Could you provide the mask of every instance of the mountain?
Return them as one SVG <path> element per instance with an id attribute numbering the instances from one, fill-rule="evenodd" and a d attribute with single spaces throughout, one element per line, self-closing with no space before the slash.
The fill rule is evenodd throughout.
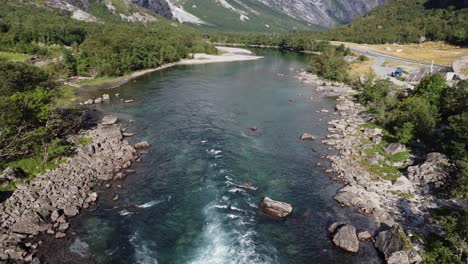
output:
<path id="1" fill-rule="evenodd" d="M 385 43 L 412 42 L 412 43 L 424 40 L 441 40 L 456 44 L 468 45 L 468 0 L 421 0 L 417 1 L 399 0 L 394 0 L 389 3 L 375 9 L 368 14 L 351 22 L 351 23 L 336 28 L 322 34 L 321 38 L 344 41 L 372 43 L 381 44 Z"/>
<path id="2" fill-rule="evenodd" d="M 38 2 L 49 7 L 60 10 L 79 20 L 99 22 L 99 18 L 106 20 L 124 20 L 130 22 L 141 22 L 145 23 L 157 20 L 158 16 L 202 27 L 208 29 L 224 31 L 261 31 L 265 32 L 319 30 L 348 22 L 355 18 L 365 14 L 374 8 L 386 3 L 391 0 L 43 0 Z M 34 0 L 23 0 L 32 2 Z"/>
<path id="3" fill-rule="evenodd" d="M 357 17 L 364 15 L 374 8 L 389 2 L 391 0 L 168 0 L 174 15 L 180 21 L 187 22 L 230 31 L 247 31 L 252 30 L 263 31 L 288 30 L 315 29 L 334 26 L 339 24 L 346 23 Z"/>
<path id="4" fill-rule="evenodd" d="M 327 27 L 331 27 L 340 24 L 347 23 L 354 19 L 367 13 L 374 8 L 389 2 L 391 0 L 258 0 L 263 3 L 278 10 L 281 10 L 285 13 L 293 17 L 309 22 L 309 23 L 321 25 Z"/>

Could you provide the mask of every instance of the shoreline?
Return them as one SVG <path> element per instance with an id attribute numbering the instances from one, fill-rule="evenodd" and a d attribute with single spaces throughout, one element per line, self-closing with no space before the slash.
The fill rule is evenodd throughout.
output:
<path id="1" fill-rule="evenodd" d="M 264 56 L 256 56 L 250 51 L 245 49 L 215 46 L 218 50 L 225 53 L 221 55 L 212 55 L 201 53 L 190 54 L 194 58 L 188 59 L 183 59 L 177 62 L 169 63 L 160 66 L 156 68 L 140 70 L 124 76 L 118 77 L 113 80 L 105 81 L 101 84 L 91 85 L 81 85 L 75 82 L 65 82 L 64 84 L 80 90 L 95 89 L 114 89 L 142 76 L 155 72 L 176 66 L 183 65 L 193 65 L 217 63 L 228 62 L 246 61 L 262 59 Z"/>
<path id="2" fill-rule="evenodd" d="M 328 135 L 321 143 L 328 145 L 330 150 L 336 153 L 327 155 L 326 159 L 330 161 L 330 167 L 325 171 L 334 173 L 337 177 L 333 176 L 336 181 L 343 183 L 343 187 L 338 190 L 333 198 L 340 204 L 370 217 L 378 225 L 378 230 L 372 230 L 376 238 L 385 231 L 401 226 L 403 234 L 412 245 L 410 250 L 405 251 L 403 255 L 415 261 L 409 263 L 420 263 L 421 259 L 419 254 L 424 245 L 419 235 L 425 235 L 429 232 L 440 233 L 440 228 L 429 215 L 430 210 L 445 205 L 457 205 L 448 201 L 434 197 L 428 185 L 443 185 L 451 165 L 447 157 L 440 153 L 425 153 L 424 157 L 415 157 L 403 144 L 386 142 L 383 129 L 373 126 L 373 118 L 361 104 L 357 103 L 353 96 L 359 93 L 347 85 L 325 81 L 314 75 L 304 72 L 300 72 L 297 77 L 305 83 L 311 83 L 318 86 L 317 91 L 322 91 L 324 96 L 336 96 L 336 113 L 340 118 L 335 118 L 329 122 Z M 373 169 L 386 168 L 393 168 L 396 172 L 392 174 L 384 172 L 380 175 Z M 405 156 L 409 156 L 397 161 L 391 159 L 399 156 Z M 390 255 L 383 251 L 386 260 L 390 263 Z"/>
<path id="3" fill-rule="evenodd" d="M 33 239 L 42 234 L 60 239 L 67 237 L 67 231 L 70 227 L 69 219 L 80 214 L 82 210 L 89 208 L 97 202 L 99 195 L 96 187 L 113 180 L 121 179 L 134 172 L 130 167 L 134 163 L 140 160 L 135 146 L 130 145 L 121 132 L 125 130 L 118 124 L 116 119 L 111 118 L 111 122 L 106 124 L 103 122 L 93 129 L 80 131 L 78 136 L 93 139 L 90 144 L 76 148 L 74 155 L 68 158 L 66 163 L 61 164 L 57 168 L 35 176 L 30 182 L 19 184 L 16 189 L 8 199 L 0 204 L 0 220 L 1 225 L 0 232 L 0 262 L 5 261 L 36 263 L 42 263 L 35 255 L 42 242 Z"/>

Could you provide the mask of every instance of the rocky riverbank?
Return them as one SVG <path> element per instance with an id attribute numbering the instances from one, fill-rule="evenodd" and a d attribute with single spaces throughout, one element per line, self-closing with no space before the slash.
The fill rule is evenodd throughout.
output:
<path id="1" fill-rule="evenodd" d="M 307 83 L 315 84 L 317 91 L 324 92 L 325 96 L 337 96 L 336 114 L 341 117 L 329 122 L 329 132 L 326 139 L 321 142 L 330 146 L 330 150 L 335 150 L 336 154 L 325 157 L 331 162 L 331 168 L 326 171 L 334 172 L 340 182 L 345 183 L 344 187 L 338 190 L 334 198 L 339 203 L 354 209 L 373 218 L 380 228 L 374 231 L 377 249 L 382 252 L 388 263 L 418 263 L 423 260 L 416 253 L 421 247 L 422 241 L 413 234 L 425 234 L 438 231 L 438 227 L 433 221 L 429 214 L 429 210 L 451 202 L 437 199 L 432 194 L 432 190 L 444 184 L 452 167 L 446 156 L 440 153 L 431 153 L 415 156 L 402 144 L 386 142 L 385 132 L 372 124 L 373 117 L 365 111 L 364 107 L 355 101 L 352 95 L 357 94 L 348 85 L 326 82 L 311 74 L 302 71 L 297 78 Z M 385 233 L 395 232 L 400 236 L 388 236 L 388 240 L 383 239 Z M 388 244 L 396 243 L 398 246 L 388 248 Z M 400 225 L 404 228 L 394 231 Z M 412 245 L 404 242 L 412 240 Z"/>
<path id="2" fill-rule="evenodd" d="M 59 239 L 67 236 L 67 231 L 70 226 L 68 222 L 69 218 L 76 216 L 81 210 L 89 207 L 98 200 L 98 194 L 94 189 L 101 183 L 122 177 L 134 171 L 129 169 L 132 163 L 138 160 L 138 155 L 135 148 L 128 143 L 123 137 L 121 127 L 116 124 L 117 118 L 107 117 L 106 125 L 100 124 L 97 128 L 83 132 L 78 136 L 88 138 L 92 140 L 90 144 L 77 148 L 75 155 L 55 169 L 36 176 L 32 181 L 23 184 L 19 184 L 11 196 L 4 202 L 0 204 L 0 263 L 20 263 L 25 262 L 40 263 L 39 259 L 35 257 L 35 252 L 42 242 L 31 242 L 34 237 L 42 233 L 46 233 Z"/>

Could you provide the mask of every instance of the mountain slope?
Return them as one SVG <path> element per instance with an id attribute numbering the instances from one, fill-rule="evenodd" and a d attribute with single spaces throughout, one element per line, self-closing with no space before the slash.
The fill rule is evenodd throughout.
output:
<path id="1" fill-rule="evenodd" d="M 350 23 L 324 33 L 322 37 L 330 39 L 344 41 L 373 43 L 414 42 L 425 39 L 430 40 L 442 40 L 457 44 L 468 45 L 468 0 L 420 0 L 416 1 L 400 0 L 394 0 L 388 4 L 375 9 L 365 16 L 357 19 Z"/>
<path id="2" fill-rule="evenodd" d="M 210 27 L 227 31 L 276 31 L 281 30 L 285 31 L 306 29 L 311 30 L 322 27 L 329 27 L 348 22 L 357 17 L 364 15 L 374 8 L 390 1 L 391 0 L 167 0 L 171 6 L 174 16 L 181 21 L 204 25 Z M 187 14 L 197 17 L 195 22 L 186 19 Z M 175 8 L 184 12 L 180 16 L 174 13 Z"/>
<path id="3" fill-rule="evenodd" d="M 320 27 L 314 26 L 309 24 L 305 21 L 292 17 L 285 13 L 262 3 L 256 0 L 167 0 L 172 7 L 173 11 L 183 11 L 178 14 L 173 12 L 175 18 L 182 22 L 187 22 L 201 25 L 206 28 L 227 31 L 278 31 L 319 29 Z M 197 21 L 189 21 L 188 14 L 196 17 Z"/>
<path id="4" fill-rule="evenodd" d="M 306 21 L 313 24 L 318 24 L 326 27 L 330 27 L 339 24 L 346 23 L 357 17 L 364 15 L 374 8 L 389 2 L 391 0 L 307 0 L 259 0 L 267 5 L 282 11 L 293 17 Z"/>

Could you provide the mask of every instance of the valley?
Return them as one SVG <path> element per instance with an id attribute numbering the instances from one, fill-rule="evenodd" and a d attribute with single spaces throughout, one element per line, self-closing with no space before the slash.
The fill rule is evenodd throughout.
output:
<path id="1" fill-rule="evenodd" d="M 464 264 L 468 258 L 467 234 L 468 124 L 468 31 L 468 5 L 464 1 L 342 0 L 5 0 L 0 7 L 0 263 L 213 263 L 321 263 Z"/>

